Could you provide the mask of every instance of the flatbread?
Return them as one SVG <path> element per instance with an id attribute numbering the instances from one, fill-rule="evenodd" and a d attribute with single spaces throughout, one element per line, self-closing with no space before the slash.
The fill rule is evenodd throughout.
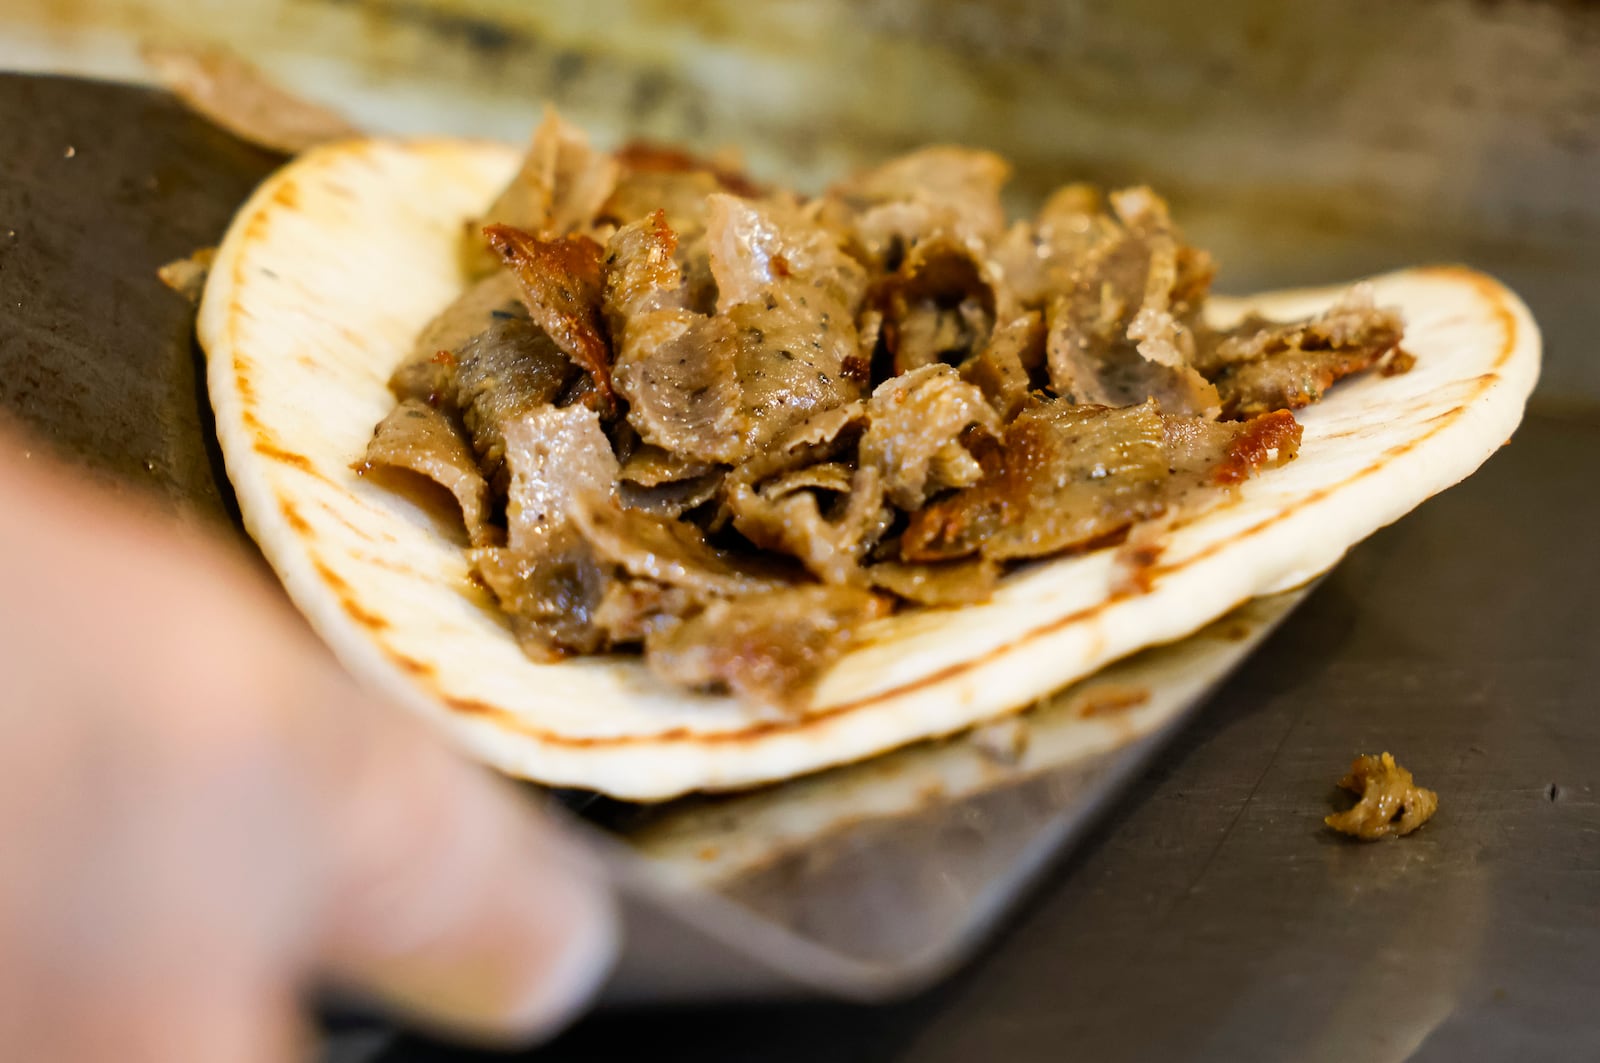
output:
<path id="1" fill-rule="evenodd" d="M 246 524 L 299 608 L 355 676 L 439 723 L 471 753 L 515 776 L 637 800 L 661 800 L 690 791 L 743 788 L 870 756 L 1014 711 L 1140 648 L 1179 639 L 1253 597 L 1300 585 L 1333 565 L 1351 545 L 1470 473 L 1511 436 L 1539 370 L 1540 336 L 1522 301 L 1491 278 L 1455 265 L 1412 269 L 1371 279 L 1378 304 L 1401 307 L 1416 368 L 1392 379 L 1370 374 L 1338 384 L 1322 403 L 1298 413 L 1305 430 L 1299 458 L 1245 483 L 1237 498 L 1167 533 L 1146 594 L 1122 591 L 1111 549 L 1032 565 L 1008 576 L 992 602 L 959 610 L 914 610 L 873 624 L 861 644 L 825 676 L 808 711 L 790 717 L 668 687 L 630 657 L 592 657 L 539 665 L 523 656 L 491 598 L 471 581 L 462 549 L 427 509 L 353 472 L 375 425 L 394 405 L 385 383 L 423 325 L 464 287 L 456 253 L 462 225 L 494 197 L 519 164 L 513 147 L 457 140 L 364 140 L 316 148 L 271 177 L 241 210 L 217 254 L 198 321 L 219 438 Z M 1346 290 L 1333 288 L 1211 301 L 1219 324 L 1253 310 L 1281 319 L 1318 312 Z"/>

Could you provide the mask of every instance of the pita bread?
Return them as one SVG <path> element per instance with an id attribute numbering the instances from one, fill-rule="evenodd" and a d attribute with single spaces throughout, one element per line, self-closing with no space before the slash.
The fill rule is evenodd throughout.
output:
<path id="1" fill-rule="evenodd" d="M 457 243 L 462 224 L 491 201 L 519 164 L 511 146 L 452 140 L 358 140 L 313 150 L 268 179 L 239 213 L 218 253 L 198 320 L 219 438 L 246 524 L 298 606 L 354 675 L 443 725 L 471 753 L 515 776 L 637 800 L 661 800 L 690 791 L 743 788 L 863 758 L 1012 712 L 1140 648 L 1182 638 L 1252 597 L 1300 585 L 1333 565 L 1351 545 L 1472 472 L 1513 433 L 1540 366 L 1539 332 L 1520 299 L 1489 277 L 1455 266 L 1414 269 L 1373 278 L 1376 300 L 1403 310 L 1416 368 L 1392 379 L 1370 374 L 1339 384 L 1322 403 L 1299 413 L 1305 434 L 1298 459 L 1246 483 L 1237 498 L 1167 533 L 1149 593 L 1117 594 L 1113 550 L 1033 564 L 1008 576 L 992 603 L 955 610 L 915 610 L 873 624 L 862 644 L 825 676 L 808 712 L 785 718 L 720 697 L 679 692 L 654 679 L 638 658 L 594 657 L 541 666 L 521 654 L 491 599 L 471 581 L 460 545 L 427 510 L 353 472 L 375 425 L 393 404 L 385 382 L 424 323 L 462 289 Z M 1212 300 L 1211 313 L 1221 323 L 1254 310 L 1282 319 L 1322 310 L 1345 288 Z"/>

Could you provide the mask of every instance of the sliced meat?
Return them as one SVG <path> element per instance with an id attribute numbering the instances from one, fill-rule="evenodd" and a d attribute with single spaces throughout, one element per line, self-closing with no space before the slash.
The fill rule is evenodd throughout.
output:
<path id="1" fill-rule="evenodd" d="M 691 234 L 701 231 L 706 225 L 706 198 L 722 190 L 722 185 L 714 174 L 704 171 L 669 171 L 631 170 L 625 172 L 600 212 L 603 219 L 623 226 L 658 212 L 662 213 L 667 224 L 680 233 Z"/>
<path id="2" fill-rule="evenodd" d="M 644 441 L 689 461 L 709 464 L 738 462 L 750 451 L 750 421 L 744 409 L 744 398 L 737 371 L 739 344 L 734 325 L 726 318 L 706 317 L 687 310 L 659 310 L 632 321 L 616 365 L 616 389 L 628 402 L 628 419 Z"/>
<path id="3" fill-rule="evenodd" d="M 488 328 L 468 340 L 447 360 L 454 377 L 454 397 L 482 469 L 499 494 L 504 494 L 507 484 L 504 468 L 506 426 L 559 399 L 580 372 L 542 329 L 529 320 L 519 306 L 516 313 L 496 311 Z"/>
<path id="4" fill-rule="evenodd" d="M 743 700 L 799 711 L 822 675 L 848 650 L 863 625 L 886 614 L 887 601 L 863 589 L 850 587 L 804 586 L 728 600 L 713 601 L 704 611 L 680 623 L 655 629 L 645 639 L 649 667 L 665 680 L 688 687 L 727 690 Z"/>
<path id="5" fill-rule="evenodd" d="M 608 568 L 596 561 L 584 542 L 569 530 L 548 536 L 533 549 L 485 548 L 468 551 L 473 570 L 493 594 L 510 618 L 513 632 L 524 652 L 536 661 L 552 661 L 570 653 L 584 654 L 597 652 L 606 646 L 606 631 L 595 620 L 611 578 Z"/>
<path id="6" fill-rule="evenodd" d="M 634 577 L 686 588 L 708 596 L 746 595 L 783 586 L 789 581 L 784 573 L 761 559 L 750 559 L 710 547 L 701 531 L 692 524 L 617 507 L 604 495 L 583 497 L 573 513 L 576 524 L 598 557 L 617 565 Z"/>
<path id="7" fill-rule="evenodd" d="M 700 610 L 708 599 L 688 588 L 639 579 L 616 579 L 608 584 L 593 615 L 594 626 L 605 632 L 608 643 L 614 646 L 642 642 L 657 628 L 674 623 Z"/>
<path id="8" fill-rule="evenodd" d="M 848 451 L 856 445 L 867 424 L 865 402 L 856 402 L 820 411 L 801 421 L 736 469 L 729 478 L 729 484 L 742 483 L 753 487 L 787 471 L 831 460 Z"/>
<path id="9" fill-rule="evenodd" d="M 999 417 L 974 385 L 964 382 L 952 367 L 938 363 L 886 380 L 875 389 L 867 404 L 868 425 L 860 444 L 859 461 L 878 470 L 888 499 L 897 507 L 908 512 L 920 508 L 932 492 L 953 485 L 934 475 L 936 458 L 953 445 L 959 450 L 961 436 L 969 427 L 978 426 L 997 436 L 1002 432 Z M 950 467 L 948 458 L 940 464 L 941 469 Z"/>
<path id="10" fill-rule="evenodd" d="M 571 528 L 577 499 L 581 496 L 609 497 L 619 469 L 596 412 L 584 406 L 565 407 L 545 407 L 531 411 L 505 426 L 506 463 L 511 475 L 507 506 L 508 547 L 520 553 L 537 552 L 543 542 Z"/>
<path id="11" fill-rule="evenodd" d="M 619 164 L 608 154 L 594 149 L 583 132 L 560 118 L 553 108 L 547 108 L 519 170 L 482 219 L 475 220 L 470 227 L 473 239 L 469 240 L 469 263 L 485 270 L 497 263 L 478 235 L 484 226 L 502 225 L 524 230 L 542 237 L 556 237 L 591 227 L 618 180 Z"/>
<path id="12" fill-rule="evenodd" d="M 1168 415 L 1163 417 L 1165 442 L 1170 470 L 1176 479 L 1169 489 L 1169 496 L 1179 497 L 1192 487 L 1223 487 L 1235 485 L 1254 476 L 1260 469 L 1281 464 L 1297 456 L 1302 429 L 1289 411 L 1273 411 L 1242 422 L 1217 422 L 1202 418 Z"/>
<path id="13" fill-rule="evenodd" d="M 933 146 L 912 152 L 850 177 L 830 191 L 859 211 L 855 226 L 860 247 L 869 259 L 880 264 L 907 248 L 938 233 L 946 233 L 963 242 L 987 243 L 1004 231 L 1006 220 L 999 193 L 1012 172 L 1009 163 L 993 153 L 954 146 Z"/>
<path id="14" fill-rule="evenodd" d="M 763 448 L 815 414 L 844 405 L 859 397 L 863 391 L 854 362 L 861 356 L 852 314 L 837 300 L 805 283 L 792 281 L 773 288 L 762 302 L 738 304 L 725 317 L 737 329 L 736 371 L 743 393 L 744 414 L 749 420 L 748 436 L 753 447 Z"/>
<path id="15" fill-rule="evenodd" d="M 617 500 L 624 509 L 641 511 L 661 517 L 679 517 L 719 497 L 725 473 L 719 468 L 712 471 L 684 479 L 647 486 L 625 481 L 618 483 Z"/>
<path id="16" fill-rule="evenodd" d="M 762 486 L 763 495 L 777 500 L 802 490 L 818 490 L 841 495 L 848 494 L 852 488 L 854 471 L 848 464 L 841 462 L 826 462 L 785 472 Z"/>
<path id="17" fill-rule="evenodd" d="M 1405 371 L 1412 359 L 1400 350 L 1404 327 L 1396 311 L 1373 306 L 1370 289 L 1359 288 L 1323 314 L 1302 322 L 1275 323 L 1255 316 L 1230 330 L 1207 337 L 1198 360 L 1202 370 L 1214 380 L 1221 396 L 1224 417 L 1248 417 L 1268 411 L 1298 409 L 1317 401 L 1338 380 L 1378 364 L 1388 372 Z"/>
<path id="18" fill-rule="evenodd" d="M 1042 316 L 1034 310 L 997 325 L 985 346 L 960 365 L 960 377 L 978 388 L 1003 421 L 1009 421 L 1028 404 L 1033 387 L 1031 371 L 1044 363 L 1045 333 Z"/>
<path id="19" fill-rule="evenodd" d="M 377 466 L 404 469 L 427 478 L 445 489 L 455 498 L 471 543 L 475 546 L 485 545 L 493 536 L 488 520 L 490 505 L 489 487 L 460 431 L 450 417 L 420 399 L 405 399 L 377 427 L 358 471 Z"/>
<path id="20" fill-rule="evenodd" d="M 944 235 L 922 241 L 909 251 L 899 269 L 875 285 L 871 301 L 881 311 L 884 339 L 898 374 L 941 361 L 958 363 L 987 344 L 997 319 L 1008 319 L 1014 315 L 1014 302 L 998 270 L 970 247 Z"/>
<path id="21" fill-rule="evenodd" d="M 641 443 L 630 455 L 620 471 L 617 498 L 624 509 L 637 509 L 660 516 L 677 517 L 717 497 L 726 471 L 723 467 L 690 460 L 650 444 Z"/>
<path id="22" fill-rule="evenodd" d="M 676 146 L 636 139 L 626 143 L 615 152 L 615 157 L 627 174 L 654 173 L 710 173 L 715 177 L 722 190 L 738 195 L 752 197 L 763 195 L 764 190 L 743 171 L 737 159 L 729 159 L 726 152 L 719 151 L 716 157 L 704 157 L 686 151 Z"/>
<path id="23" fill-rule="evenodd" d="M 425 326 L 414 345 L 411 355 L 392 375 L 389 386 L 398 399 L 416 398 L 434 405 L 452 405 L 455 401 L 453 353 L 492 324 L 495 315 L 521 311 L 515 278 L 505 271 L 496 271 L 468 288 Z"/>
<path id="24" fill-rule="evenodd" d="M 748 425 L 737 370 L 738 345 L 733 326 L 727 319 L 708 317 L 689 309 L 682 274 L 673 254 L 678 240 L 660 212 L 620 229 L 607 246 L 604 306 L 614 337 L 618 338 L 615 385 L 629 404 L 628 419 L 644 441 L 689 461 L 712 464 L 736 462 L 749 452 Z"/>
<path id="25" fill-rule="evenodd" d="M 757 203 L 724 194 L 711 195 L 707 203 L 707 237 L 710 268 L 718 289 L 717 310 L 724 313 L 737 304 L 758 302 L 771 289 L 790 280 L 799 279 L 820 288 L 843 304 L 852 315 L 864 292 L 867 278 L 862 267 L 845 253 L 834 234 L 807 217 L 792 203 L 773 201 Z"/>
<path id="26" fill-rule="evenodd" d="M 620 344 L 625 344 L 635 321 L 662 309 L 686 309 L 688 305 L 681 270 L 675 258 L 679 238 L 662 211 L 658 211 L 616 230 L 605 247 L 603 306 L 612 337 Z"/>
<path id="27" fill-rule="evenodd" d="M 952 607 L 983 603 L 992 598 L 999 576 L 999 564 L 984 558 L 974 558 L 966 560 L 921 564 L 887 561 L 872 565 L 863 571 L 871 586 L 885 590 L 902 599 L 916 604 L 939 607 Z"/>
<path id="28" fill-rule="evenodd" d="M 814 492 L 793 487 L 792 474 L 775 480 L 772 486 L 756 490 L 748 482 L 734 481 L 729 489 L 727 501 L 735 528 L 757 547 L 795 557 L 816 577 L 826 583 L 839 585 L 859 582 L 858 563 L 891 526 L 894 513 L 883 505 L 883 487 L 876 469 L 868 467 L 854 472 L 848 492 L 825 506 Z"/>
<path id="29" fill-rule="evenodd" d="M 619 480 L 645 487 L 651 487 L 700 477 L 716 472 L 716 466 L 706 463 L 687 459 L 680 455 L 650 444 L 639 444 L 623 464 L 619 474 Z"/>
<path id="30" fill-rule="evenodd" d="M 494 225 L 484 230 L 488 240 L 515 277 L 530 316 L 569 358 L 592 376 L 602 410 L 611 408 L 611 351 L 602 314 L 602 246 L 592 238 L 579 234 L 546 240 L 510 226 Z"/>
<path id="31" fill-rule="evenodd" d="M 1140 187 L 1112 195 L 1119 225 L 1084 254 L 1064 293 L 1049 303 L 1047 355 L 1051 384 L 1057 393 L 1081 404 L 1133 405 L 1154 397 L 1168 412 L 1215 415 L 1221 404 L 1214 387 L 1190 365 L 1196 353 L 1194 337 L 1200 307 L 1214 270 L 1209 257 L 1182 244 L 1160 198 Z"/>
<path id="32" fill-rule="evenodd" d="M 1044 308 L 1052 294 L 1070 287 L 1074 276 L 1081 271 L 1089 254 L 1104 242 L 1115 237 L 1120 227 L 1106 211 L 1103 195 L 1092 185 L 1078 183 L 1064 186 L 1051 195 L 1032 222 L 1016 222 L 992 248 L 991 256 L 1022 307 Z"/>
<path id="33" fill-rule="evenodd" d="M 754 204 L 721 194 L 710 201 L 710 267 L 718 285 L 718 312 L 738 330 L 737 374 L 743 393 L 751 445 L 761 448 L 817 411 L 839 406 L 859 396 L 863 365 L 854 318 L 864 287 L 864 271 L 838 247 L 834 236 L 789 205 L 778 203 Z"/>
<path id="34" fill-rule="evenodd" d="M 1159 515 L 1165 508 L 1164 490 L 1170 477 L 1162 416 L 1154 403 L 1124 408 L 1074 406 L 1060 399 L 1023 412 L 1006 430 L 1001 467 L 981 483 L 932 504 L 913 515 L 902 539 L 902 557 L 911 561 L 947 560 L 980 554 L 995 561 L 1036 557 L 1076 548 L 1116 535 L 1135 522 Z"/>
<path id="35" fill-rule="evenodd" d="M 617 463 L 595 412 L 583 406 L 560 408 L 545 406 L 505 424 L 506 463 L 511 475 L 507 509 L 507 547 L 472 551 L 473 568 L 510 616 L 519 642 L 535 659 L 549 659 L 564 652 L 593 653 L 605 646 L 605 633 L 594 623 L 594 614 L 613 575 L 611 566 L 598 559 L 575 527 L 573 517 L 578 497 L 608 497 L 617 474 Z"/>

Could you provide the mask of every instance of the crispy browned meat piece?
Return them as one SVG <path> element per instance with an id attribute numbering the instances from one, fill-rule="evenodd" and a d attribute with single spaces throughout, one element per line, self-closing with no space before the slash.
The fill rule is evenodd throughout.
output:
<path id="1" fill-rule="evenodd" d="M 1074 406 L 1059 399 L 1024 412 L 1006 428 L 1001 468 L 981 483 L 930 505 L 913 515 L 902 541 L 902 557 L 912 561 L 948 560 L 978 553 L 995 560 L 1035 557 L 1077 548 L 1123 531 L 1133 522 L 1158 515 L 1164 510 L 1163 491 L 1169 475 L 1162 416 L 1154 404 L 1120 408 Z"/>
<path id="2" fill-rule="evenodd" d="M 1217 488 L 1241 482 L 1262 467 L 1294 458 L 1301 430 L 1290 415 L 1278 413 L 1240 425 L 1215 423 L 1202 418 L 1161 414 L 1155 402 L 1123 408 L 1075 406 L 1058 399 L 1023 412 L 1006 428 L 999 466 L 980 483 L 914 512 L 902 540 L 902 556 L 911 561 L 945 560 L 978 554 L 997 561 L 1042 556 L 1106 541 L 1134 523 L 1163 515 L 1203 488 Z"/>
<path id="3" fill-rule="evenodd" d="M 1334 382 L 1378 364 L 1390 373 L 1408 369 L 1412 358 L 1398 348 L 1404 331 L 1397 312 L 1372 306 L 1370 295 L 1358 291 L 1325 313 L 1306 321 L 1283 324 L 1253 316 L 1226 332 L 1212 335 L 1202 346 L 1199 365 L 1216 382 L 1226 417 L 1249 417 L 1272 410 L 1298 409 L 1317 401 Z"/>
<path id="4" fill-rule="evenodd" d="M 652 670 L 672 683 L 695 688 L 727 689 L 744 700 L 795 710 L 801 709 L 819 677 L 850 647 L 862 625 L 887 613 L 886 600 L 860 588 L 810 585 L 739 598 L 712 601 L 703 612 L 678 624 L 656 628 L 646 638 L 647 657 Z"/>
<path id="5" fill-rule="evenodd" d="M 484 231 L 492 246 L 502 257 L 516 279 L 530 316 L 569 358 L 592 377 L 600 409 L 610 411 L 614 401 L 611 380 L 611 351 L 602 314 L 602 261 L 604 254 L 602 246 L 587 235 L 577 234 L 547 241 L 507 226 L 490 226 Z"/>
<path id="6" fill-rule="evenodd" d="M 157 276 L 166 287 L 179 294 L 192 303 L 198 304 L 202 296 L 217 249 L 213 247 L 201 247 L 187 256 L 164 264 L 157 271 Z"/>
<path id="7" fill-rule="evenodd" d="M 1332 829 L 1365 841 L 1409 834 L 1429 820 L 1438 808 L 1438 794 L 1415 784 L 1412 773 L 1399 765 L 1390 753 L 1384 752 L 1380 756 L 1364 755 L 1356 758 L 1346 776 L 1340 780 L 1339 786 L 1360 796 L 1357 804 L 1344 812 L 1327 815 L 1324 822 Z"/>
<path id="8" fill-rule="evenodd" d="M 488 522 L 490 502 L 489 487 L 460 431 L 448 415 L 418 399 L 408 399 L 401 402 L 377 427 L 358 471 L 379 467 L 403 469 L 427 478 L 445 489 L 455 498 L 471 543 L 475 546 L 485 545 L 494 537 Z"/>
<path id="9" fill-rule="evenodd" d="M 741 196 L 754 197 L 762 195 L 766 191 L 739 168 L 737 160 L 730 162 L 724 157 L 726 153 L 718 151 L 718 157 L 712 158 L 697 155 L 672 145 L 637 139 L 623 144 L 614 154 L 625 173 L 683 173 L 706 172 L 714 176 L 722 190 Z"/>

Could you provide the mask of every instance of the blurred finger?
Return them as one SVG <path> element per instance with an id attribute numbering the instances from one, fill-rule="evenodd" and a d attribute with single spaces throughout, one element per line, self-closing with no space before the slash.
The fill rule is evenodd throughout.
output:
<path id="1" fill-rule="evenodd" d="M 608 971 L 615 948 L 615 922 L 608 889 L 595 862 L 505 785 L 448 754 L 434 738 L 390 707 L 378 707 L 384 718 L 376 743 L 360 761 L 360 778 L 347 780 L 335 841 L 333 902 L 324 953 L 336 977 L 450 1031 L 495 1039 L 524 1039 L 545 1036 L 569 1020 L 594 993 Z"/>

